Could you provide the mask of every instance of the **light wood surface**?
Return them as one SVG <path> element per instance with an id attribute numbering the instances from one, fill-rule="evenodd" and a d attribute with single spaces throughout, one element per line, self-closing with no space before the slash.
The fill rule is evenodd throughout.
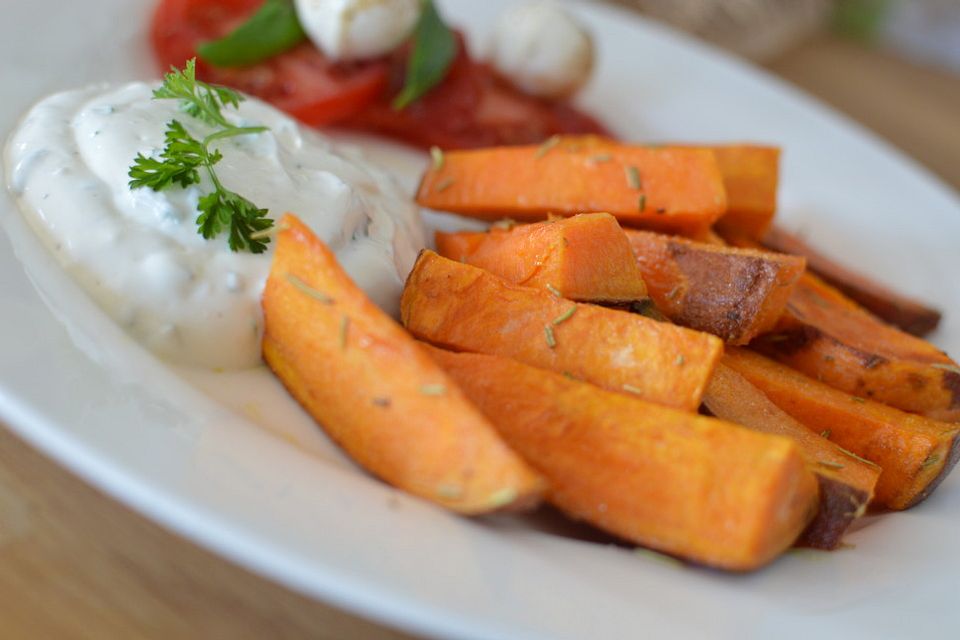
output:
<path id="1" fill-rule="evenodd" d="M 938 68 L 919 66 L 882 49 L 864 47 L 854 42 L 821 35 L 766 65 L 769 69 L 870 129 L 918 161 L 954 188 L 960 191 L 960 76 Z"/>
<path id="2" fill-rule="evenodd" d="M 34 638 L 297 638 L 382 640 L 412 637 L 378 626 L 298 595 L 236 567 L 158 527 L 86 485 L 0 427 L 0 637 L 5 639 Z M 823 36 L 772 62 L 768 67 L 850 115 L 906 151 L 960 189 L 960 78 L 907 63 L 887 54 Z"/>
<path id="3" fill-rule="evenodd" d="M 293 593 L 245 571 L 177 537 L 91 488 L 2 429 L 0 433 L 0 636 L 3 640 L 112 638 L 135 639 L 267 639 L 282 638 L 399 640 L 411 637 L 372 624 Z"/>

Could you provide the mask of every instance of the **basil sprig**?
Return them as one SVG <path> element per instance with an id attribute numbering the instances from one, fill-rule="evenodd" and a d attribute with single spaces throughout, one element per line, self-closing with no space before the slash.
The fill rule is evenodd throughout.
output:
<path id="1" fill-rule="evenodd" d="M 215 66 L 222 67 L 232 67 L 252 65 L 287 51 L 306 39 L 306 35 L 299 22 L 292 0 L 266 0 L 259 10 L 246 21 L 225 37 L 200 45 L 197 51 L 200 58 Z"/>
<path id="2" fill-rule="evenodd" d="M 408 61 L 404 86 L 393 102 L 393 109 L 401 110 L 424 95 L 444 79 L 457 54 L 457 42 L 454 33 L 444 22 L 437 11 L 432 0 L 424 0 L 422 12 L 413 37 L 413 50 Z"/>

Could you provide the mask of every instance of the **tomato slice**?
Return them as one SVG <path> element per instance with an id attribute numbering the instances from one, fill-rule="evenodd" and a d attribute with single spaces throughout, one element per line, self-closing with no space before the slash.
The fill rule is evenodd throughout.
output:
<path id="1" fill-rule="evenodd" d="M 332 123 L 357 113 L 383 93 L 387 85 L 389 62 L 383 59 L 358 63 L 341 63 L 330 60 L 308 42 L 259 64 L 241 68 L 217 68 L 198 59 L 197 75 L 206 81 L 230 86 L 267 101 L 309 125 L 318 126 Z M 195 56 L 199 43 L 222 37 L 244 21 L 258 9 L 264 0 L 161 0 L 154 13 L 150 31 L 151 45 L 164 72 L 172 65 L 182 67 L 187 60 Z"/>
<path id="2" fill-rule="evenodd" d="M 444 81 L 421 98 L 404 109 L 397 112 L 391 105 L 392 98 L 402 88 L 408 51 L 401 50 L 394 56 L 390 87 L 381 98 L 341 124 L 345 126 L 387 135 L 424 148 L 432 146 L 449 149 L 537 143 L 555 134 L 589 134 L 610 135 L 605 127 L 596 120 L 564 102 L 548 102 L 522 93 L 499 77 L 489 65 L 472 60 L 467 53 L 464 41 L 460 34 L 458 55 Z"/>
<path id="3" fill-rule="evenodd" d="M 458 35 L 460 52 L 443 82 L 414 103 L 399 112 L 390 104 L 403 85 L 410 47 L 402 47 L 388 58 L 357 63 L 332 62 L 308 41 L 263 63 L 241 68 L 218 68 L 197 60 L 197 76 L 207 81 L 230 86 L 265 100 L 307 124 L 317 126 L 335 123 L 399 139 L 420 147 L 438 146 L 446 149 L 536 143 L 558 133 L 585 133 L 608 134 L 603 125 L 564 102 L 548 102 L 523 94 L 497 76 L 488 65 L 472 60 L 467 54 L 462 35 Z M 228 34 L 257 10 L 264 0 L 160 0 L 153 17 L 150 34 L 152 46 L 163 71 L 194 57 L 199 44 Z"/>

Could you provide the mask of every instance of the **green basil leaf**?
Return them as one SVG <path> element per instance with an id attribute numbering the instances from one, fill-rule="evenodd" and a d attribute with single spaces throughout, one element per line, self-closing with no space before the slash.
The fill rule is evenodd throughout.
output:
<path id="1" fill-rule="evenodd" d="M 292 0 L 266 0 L 262 7 L 244 23 L 223 38 L 202 44 L 198 49 L 198 55 L 208 63 L 221 67 L 231 67 L 251 65 L 279 54 L 295 46 L 307 38 L 299 22 Z"/>
<path id="2" fill-rule="evenodd" d="M 404 87 L 393 102 L 393 109 L 401 110 L 425 94 L 444 79 L 457 53 L 457 41 L 452 31 L 443 21 L 431 0 L 426 0 L 414 34 L 413 50 L 408 62 Z"/>

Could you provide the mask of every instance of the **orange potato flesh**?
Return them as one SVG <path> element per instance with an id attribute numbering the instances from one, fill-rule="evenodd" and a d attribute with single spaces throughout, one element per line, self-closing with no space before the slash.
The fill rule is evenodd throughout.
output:
<path id="1" fill-rule="evenodd" d="M 793 289 L 804 270 L 804 262 L 801 258 L 747 249 L 739 249 L 695 242 L 688 239 L 635 230 L 625 230 L 634 252 L 650 296 L 662 313 L 678 324 L 717 335 L 730 344 L 745 344 L 758 335 L 773 328 L 782 314 Z"/>
<path id="2" fill-rule="evenodd" d="M 447 152 L 442 163 L 436 163 L 424 174 L 416 200 L 423 206 L 489 220 L 508 217 L 523 221 L 541 221 L 550 213 L 566 216 L 599 211 L 609 212 L 623 224 L 675 231 L 707 228 L 726 211 L 726 194 L 714 154 L 710 151 L 697 149 L 616 145 L 596 148 L 575 138 L 569 145 L 557 137 L 558 143 L 538 146 L 518 146 Z"/>
<path id="3" fill-rule="evenodd" d="M 718 420 L 665 408 L 500 357 L 430 349 L 431 353 L 497 427 L 505 439 L 549 480 L 548 499 L 573 518 L 582 519 L 630 541 L 711 566 L 742 571 L 761 567 L 792 544 L 816 511 L 818 487 L 794 443 L 785 438 L 755 433 Z"/>
<path id="4" fill-rule="evenodd" d="M 797 284 L 788 302 L 786 312 L 773 332 L 753 342 L 752 347 L 802 372 L 840 390 L 938 420 L 960 421 L 960 369 L 954 361 L 932 344 L 897 329 L 877 319 L 835 289 L 808 273 Z"/>
<path id="5" fill-rule="evenodd" d="M 722 354 L 723 343 L 714 336 L 655 321 L 637 314 L 569 301 L 542 290 L 513 285 L 481 269 L 450 260 L 429 251 L 423 251 L 410 274 L 401 299 L 401 319 L 408 330 L 420 339 L 454 350 L 510 356 L 528 364 L 564 373 L 615 391 L 634 394 L 655 403 L 691 411 L 697 410 L 716 362 Z"/>
<path id="6" fill-rule="evenodd" d="M 734 144 L 710 146 L 716 156 L 727 194 L 728 210 L 716 223 L 717 227 L 726 232 L 733 231 L 754 239 L 762 238 L 776 214 L 780 148 L 760 145 Z"/>
<path id="7" fill-rule="evenodd" d="M 505 444 L 495 430 L 413 338 L 368 299 L 339 266 L 333 253 L 302 223 L 290 214 L 283 218 L 273 263 L 263 296 L 265 327 L 262 352 L 266 361 L 296 399 L 358 464 L 392 485 L 463 514 L 480 514 L 502 509 L 530 507 L 537 503 L 544 488 L 543 479 Z"/>
<path id="8" fill-rule="evenodd" d="M 696 242 L 715 246 L 726 247 L 731 246 L 716 231 L 711 228 L 703 231 L 694 235 L 689 234 L 685 236 Z"/>
<path id="9" fill-rule="evenodd" d="M 880 467 L 851 454 L 802 424 L 780 409 L 761 391 L 734 370 L 721 363 L 717 368 L 704 399 L 705 407 L 716 417 L 757 431 L 788 437 L 798 445 L 810 469 L 817 475 L 820 482 L 820 507 L 816 517 L 800 538 L 799 544 L 822 549 L 834 549 L 840 546 L 844 534 L 853 521 L 864 513 L 872 498 L 881 471 Z"/>
<path id="10" fill-rule="evenodd" d="M 682 148 L 712 152 L 715 156 L 726 194 L 727 210 L 714 224 L 725 233 L 731 232 L 757 240 L 761 238 L 770 225 L 776 212 L 780 151 L 777 147 L 753 144 L 682 145 L 670 144 L 666 148 Z M 628 146 L 608 138 L 594 135 L 564 136 L 562 145 L 602 153 L 605 149 Z M 697 229 L 685 229 L 684 234 L 705 241 L 698 236 L 707 232 L 707 228 Z"/>
<path id="11" fill-rule="evenodd" d="M 549 285 L 566 298 L 578 301 L 624 303 L 646 299 L 646 288 L 627 238 L 614 217 L 605 213 L 593 213 L 547 222 L 514 226 L 509 229 L 492 228 L 489 232 L 436 233 L 436 242 L 439 255 L 479 267 L 515 284 L 542 289 Z"/>
<path id="12" fill-rule="evenodd" d="M 829 439 L 845 449 L 880 466 L 882 470 L 875 491 L 875 503 L 891 509 L 906 509 L 927 497 L 952 469 L 960 455 L 960 426 L 933 420 L 850 395 L 807 377 L 795 370 L 747 350 L 730 348 L 722 361 L 757 387 L 779 407 L 813 431 L 829 433 Z"/>
<path id="13" fill-rule="evenodd" d="M 763 238 L 763 244 L 773 250 L 806 257 L 808 268 L 822 279 L 884 321 L 894 325 L 912 335 L 923 336 L 936 328 L 941 318 L 940 312 L 916 300 L 897 292 L 846 267 L 818 252 L 800 238 L 777 227 L 772 227 Z"/>

